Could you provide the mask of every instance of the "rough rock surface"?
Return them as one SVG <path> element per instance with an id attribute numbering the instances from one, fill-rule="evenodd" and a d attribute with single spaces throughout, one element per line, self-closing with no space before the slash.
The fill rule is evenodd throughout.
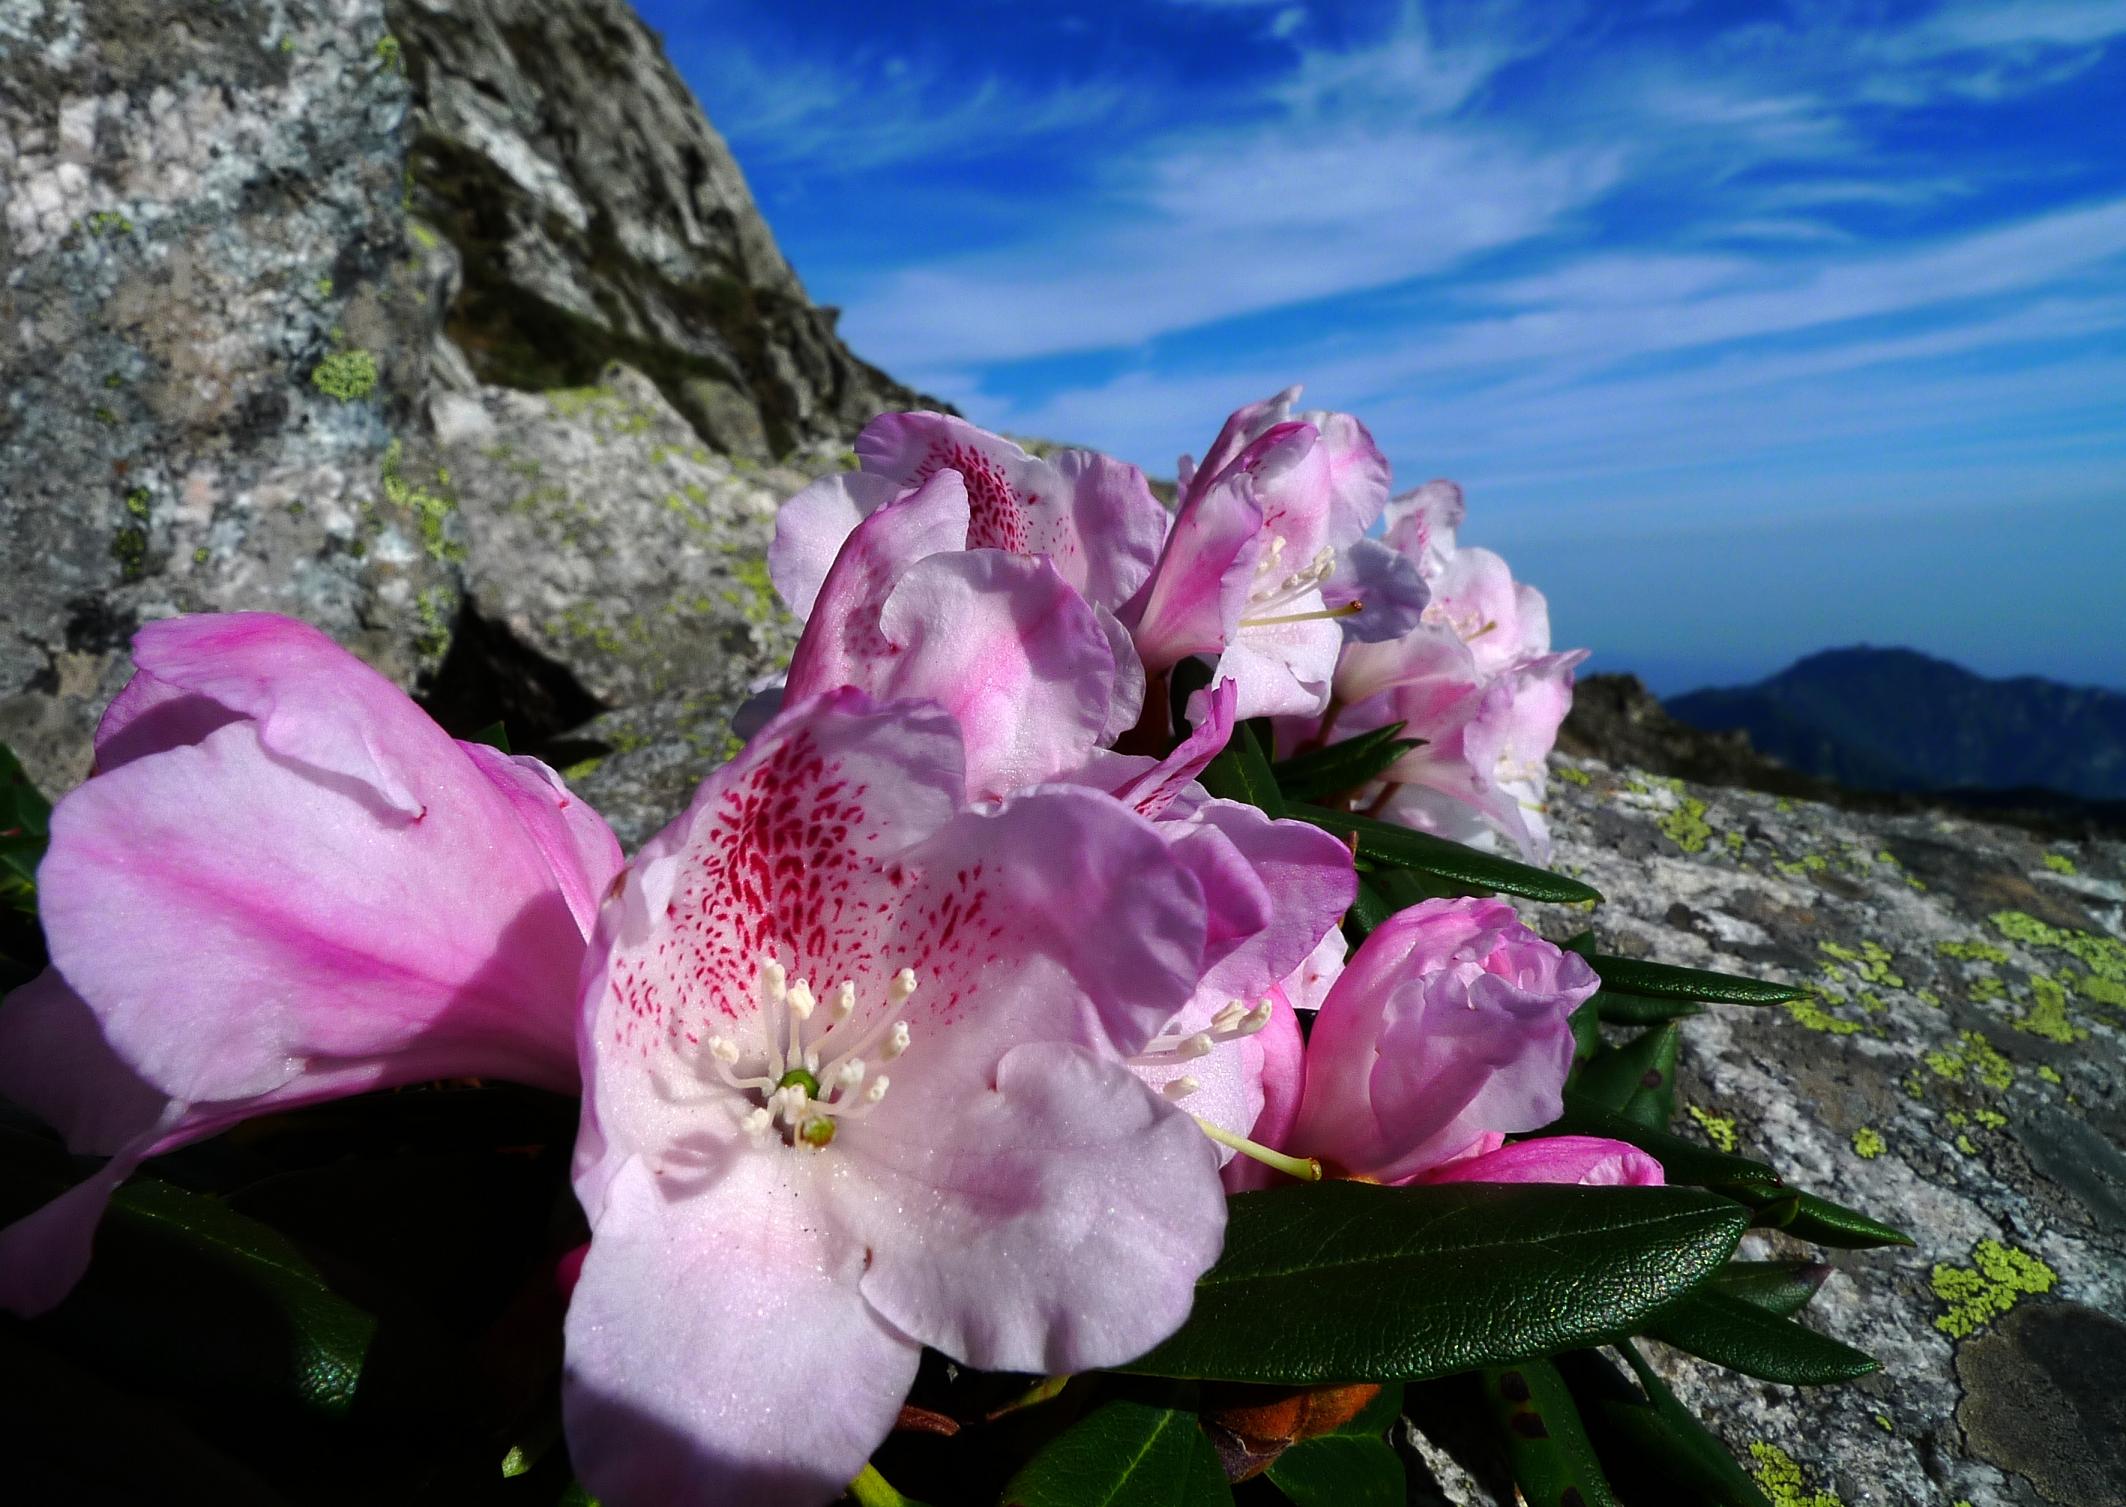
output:
<path id="1" fill-rule="evenodd" d="M 403 683 L 436 661 L 456 607 L 455 532 L 439 491 L 386 483 L 427 474 L 417 410 L 436 313 L 422 266 L 409 259 L 401 197 L 406 92 L 376 0 L 8 0 L 0 16 L 0 561 L 0 732 L 46 788 L 65 789 L 87 772 L 89 729 L 125 673 L 121 650 L 137 621 L 178 611 L 248 607 L 284 610 L 319 624 Z"/>
<path id="2" fill-rule="evenodd" d="M 419 103 L 412 157 L 416 204 L 459 248 L 467 274 L 449 329 L 483 382 L 534 389 L 588 385 L 615 358 L 649 375 L 713 448 L 765 460 L 817 441 L 842 441 L 880 409 L 911 406 L 914 395 L 853 356 L 835 335 L 835 311 L 812 306 L 760 217 L 736 162 L 626 0 L 389 0 Z"/>
<path id="3" fill-rule="evenodd" d="M 2126 843 L 2054 841 L 1949 815 L 1860 813 L 1754 793 L 1689 785 L 1583 760 L 1560 760 L 1552 800 L 1558 866 L 1593 883 L 1606 898 L 1590 915 L 1559 907 L 1537 919 L 1554 936 L 1591 924 L 1606 950 L 1808 984 L 1810 998 L 1781 1009 L 1716 1008 L 1684 1025 L 1680 1130 L 1773 1162 L 1796 1184 L 1899 1223 L 1917 1242 L 1913 1249 L 1826 1254 L 1837 1270 L 1806 1320 L 1878 1357 L 1884 1371 L 1851 1386 L 1805 1391 L 1774 1388 L 1672 1357 L 1680 1391 L 1759 1472 L 1775 1502 L 2038 1504 L 2089 1507 L 2126 1500 L 2120 1397 L 2126 1394 L 2126 981 Z M 1768 1251 L 1785 1237 L 1750 1236 Z"/>
<path id="4" fill-rule="evenodd" d="M 617 364 L 594 386 L 535 394 L 490 387 L 434 399 L 435 425 L 468 534 L 468 599 L 479 617 L 570 672 L 598 708 L 632 705 L 678 691 L 735 705 L 756 676 L 786 661 L 795 633 L 767 578 L 764 558 L 778 504 L 819 472 L 839 466 L 842 452 L 813 448 L 791 465 L 764 465 L 711 452 L 644 376 Z M 531 728 L 496 709 L 521 735 Z"/>

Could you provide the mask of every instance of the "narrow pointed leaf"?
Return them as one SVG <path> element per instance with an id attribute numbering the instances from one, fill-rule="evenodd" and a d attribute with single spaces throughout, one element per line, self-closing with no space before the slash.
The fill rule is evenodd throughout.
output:
<path id="1" fill-rule="evenodd" d="M 1235 729 L 1225 748 L 1203 772 L 1200 782 L 1211 795 L 1255 806 L 1274 818 L 1286 815 L 1286 803 L 1252 724 L 1242 724 Z"/>
<path id="2" fill-rule="evenodd" d="M 1752 1478 L 1743 1470 L 1723 1444 L 1689 1413 L 1642 1361 L 1629 1340 L 1617 1347 L 1639 1371 L 1646 1390 L 1645 1397 L 1597 1352 L 1582 1350 L 1558 1357 L 1557 1365 L 1573 1391 L 1584 1422 L 1610 1479 L 1628 1502 L 1675 1504 L 1679 1507 L 1773 1507 Z"/>
<path id="3" fill-rule="evenodd" d="M 1164 1376 L 1302 1385 L 1375 1380 L 1420 1380 L 1520 1360 L 1633 1332 L 1645 1319 L 1712 1276 L 1728 1258 L 1747 1223 L 1747 1212 L 1731 1201 L 1686 1188 L 1599 1188 L 1537 1184 L 1392 1187 L 1333 1181 L 1236 1195 L 1231 1201 L 1224 1253 L 1198 1284 L 1194 1312 L 1178 1333 L 1124 1370 Z"/>
<path id="4" fill-rule="evenodd" d="M 1538 1358 L 1512 1367 L 1488 1368 L 1480 1376 L 1481 1385 L 1517 1488 L 1528 1503 L 1578 1502 L 1587 1507 L 1616 1507 L 1616 1500 L 1603 1473 L 1571 1393 L 1556 1367 Z"/>
<path id="5" fill-rule="evenodd" d="M 1467 891 L 1497 892 L 1534 900 L 1559 903 L 1581 903 L 1601 899 L 1598 891 L 1580 882 L 1425 833 L 1362 816 L 1295 802 L 1283 813 L 1342 836 L 1357 835 L 1359 856 L 1376 864 L 1415 869 L 1457 882 Z"/>
<path id="6" fill-rule="evenodd" d="M 1738 1004 L 1776 1004 L 1805 997 L 1803 988 L 1716 972 L 1594 953 L 1587 957 L 1606 988 L 1629 994 L 1658 998 Z"/>
<path id="7" fill-rule="evenodd" d="M 1680 1032 L 1672 1025 L 1645 1032 L 1628 1042 L 1601 1050 L 1582 1068 L 1574 1084 L 1575 1094 L 1651 1129 L 1665 1129 L 1671 1111 Z"/>
<path id="8" fill-rule="evenodd" d="M 1789 1385 L 1821 1385 L 1851 1380 L 1879 1369 L 1878 1363 L 1864 1353 L 1749 1303 L 1711 1290 L 1691 1294 L 1649 1322 L 1646 1334 L 1713 1363 L 1759 1379 Z"/>
<path id="9" fill-rule="evenodd" d="M 1915 1244 L 1909 1235 L 1886 1223 L 1808 1192 L 1794 1192 L 1789 1202 L 1763 1210 L 1756 1222 L 1762 1226 L 1779 1228 L 1801 1239 L 1836 1248 L 1861 1249 Z"/>
<path id="10" fill-rule="evenodd" d="M 1289 800 L 1317 800 L 1351 790 L 1370 781 L 1424 741 L 1399 737 L 1405 724 L 1398 721 L 1336 743 L 1279 761 L 1273 767 L 1279 786 Z"/>
<path id="11" fill-rule="evenodd" d="M 1752 1305 L 1783 1318 L 1791 1316 L 1807 1306 L 1833 1270 L 1826 1263 L 1798 1260 L 1732 1261 L 1710 1283 L 1707 1290 Z"/>
<path id="12" fill-rule="evenodd" d="M 1006 1485 L 999 1501 L 1006 1507 L 1225 1507 L 1233 1498 L 1214 1449 L 1192 1412 L 1118 1397 L 1099 1406 L 1048 1443 Z"/>
<path id="13" fill-rule="evenodd" d="M 1608 1023 L 1629 1026 L 1654 1025 L 1704 1014 L 1704 1006 L 1693 1001 L 1628 994 L 1605 988 L 1598 991 L 1591 1002 L 1600 1018 Z"/>

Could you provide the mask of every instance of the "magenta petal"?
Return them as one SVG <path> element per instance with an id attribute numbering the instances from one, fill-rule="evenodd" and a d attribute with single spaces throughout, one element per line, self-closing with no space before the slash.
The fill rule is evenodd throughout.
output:
<path id="1" fill-rule="evenodd" d="M 168 1096 L 148 1084 L 113 1052 L 94 1013 L 52 968 L 0 999 L 0 1095 L 60 1132 L 71 1152 L 111 1156 L 159 1123 L 169 1103 Z"/>
<path id="2" fill-rule="evenodd" d="M 1195 1280 L 1215 1260 L 1222 1242 L 1224 1205 L 1211 1144 L 1189 1119 L 1116 1066 L 1077 1049 L 1032 1042 L 1009 1050 L 994 1067 L 994 1090 L 935 1105 L 940 1124 L 907 1121 L 851 1127 L 851 1156 L 865 1169 L 858 1198 L 855 1177 L 838 1205 L 874 1256 L 862 1287 L 873 1306 L 900 1330 L 967 1363 L 990 1369 L 1064 1373 L 1131 1360 L 1175 1330 L 1191 1310 Z M 982 1148 L 980 1157 L 946 1152 L 946 1146 Z"/>
<path id="3" fill-rule="evenodd" d="M 824 1166 L 792 1155 L 754 1155 L 696 1174 L 659 1178 L 637 1160 L 627 1163 L 610 1187 L 567 1311 L 563 1409 L 571 1462 L 588 1490 L 615 1507 L 716 1507 L 728 1503 L 819 1507 L 837 1497 L 886 1437 L 917 1371 L 919 1347 L 876 1314 L 858 1290 L 868 1253 L 835 1224 L 816 1176 Z"/>
<path id="4" fill-rule="evenodd" d="M 1628 1143 L 1594 1137 L 1566 1135 L 1519 1141 L 1478 1155 L 1462 1158 L 1419 1174 L 1416 1181 L 1429 1184 L 1461 1182 L 1522 1183 L 1554 1183 L 1607 1186 L 1662 1186 L 1665 1174 L 1658 1161 Z"/>
<path id="5" fill-rule="evenodd" d="M 1137 774 L 1114 790 L 1115 797 L 1147 817 L 1157 819 L 1228 745 L 1236 719 L 1238 685 L 1227 678 L 1193 698 L 1189 709 L 1194 723 L 1188 735 L 1161 760 Z"/>
<path id="6" fill-rule="evenodd" d="M 475 765 L 507 798 L 525 832 L 544 857 L 555 886 L 564 897 L 581 933 L 587 937 L 594 924 L 599 903 L 625 860 L 620 844 L 602 817 L 566 787 L 560 776 L 543 762 L 528 756 L 509 755 L 483 744 L 460 743 Z"/>
<path id="7" fill-rule="evenodd" d="M 144 1158 L 154 1135 L 151 1131 L 71 1189 L 0 1230 L 0 1309 L 28 1319 L 55 1307 L 77 1284 L 89 1265 L 93 1237 L 113 1194 Z"/>
<path id="8" fill-rule="evenodd" d="M 1292 1004 L 1281 987 L 1270 992 L 1273 1009 L 1269 1024 L 1253 1038 L 1261 1055 L 1259 1077 L 1262 1104 L 1253 1125 L 1243 1132 L 1247 1138 L 1272 1149 L 1281 1149 L 1288 1143 L 1297 1114 L 1303 1086 L 1304 1042 Z M 1236 1156 L 1226 1162 L 1220 1176 L 1227 1193 L 1270 1187 L 1288 1179 L 1251 1157 Z"/>
<path id="9" fill-rule="evenodd" d="M 1268 429 L 1285 421 L 1301 392 L 1300 386 L 1294 385 L 1267 399 L 1244 406 L 1230 414 L 1198 467 L 1185 456 L 1182 503 L 1184 507 L 1221 478 L 1239 458 L 1244 450 Z"/>

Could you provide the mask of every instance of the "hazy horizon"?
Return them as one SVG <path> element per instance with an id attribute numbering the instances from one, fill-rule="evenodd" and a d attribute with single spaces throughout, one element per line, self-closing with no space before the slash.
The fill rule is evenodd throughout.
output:
<path id="1" fill-rule="evenodd" d="M 1810 650 L 1858 640 L 1907 644 L 1981 671 L 2126 687 L 2126 159 L 2115 124 L 2126 85 L 2126 0 L 1794 0 L 1794 4 L 1296 3 L 1292 0 L 1111 0 L 1030 10 L 963 3 L 889 12 L 836 0 L 798 10 L 646 0 L 640 6 L 736 153 L 788 258 L 861 355 L 987 425 L 1106 449 L 1168 476 L 1235 405 L 1304 380 L 1310 404 L 1354 410 L 1372 426 L 1404 486 L 1449 475 L 1468 490 L 1471 540 L 1496 547 L 1551 599 L 1558 640 L 1671 689 L 1755 680 Z"/>

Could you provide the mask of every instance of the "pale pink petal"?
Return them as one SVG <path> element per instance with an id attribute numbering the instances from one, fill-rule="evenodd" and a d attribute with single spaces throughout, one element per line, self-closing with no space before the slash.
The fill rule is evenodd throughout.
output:
<path id="1" fill-rule="evenodd" d="M 1186 657 L 1222 650 L 1242 614 L 1262 550 L 1262 512 L 1253 495 L 1252 481 L 1243 475 L 1182 506 L 1156 570 L 1121 616 L 1130 625 L 1147 672 L 1165 671 Z"/>
<path id="2" fill-rule="evenodd" d="M 1012 1048 L 969 1076 L 994 1085 L 943 1099 L 926 1096 L 926 1115 L 861 1121 L 848 1130 L 850 1158 L 864 1169 L 838 1187 L 837 1207 L 874 1256 L 862 1284 L 865 1296 L 897 1329 L 978 1367 L 1054 1374 L 1122 1363 L 1144 1352 L 1178 1327 L 1191 1309 L 1195 1279 L 1215 1261 L 1223 1239 L 1224 1205 L 1211 1144 L 1188 1117 L 1120 1069 L 1083 1050 L 1036 1041 Z M 957 1050 L 957 1033 L 934 1050 Z"/>
<path id="3" fill-rule="evenodd" d="M 505 753 L 484 744 L 460 743 L 474 764 L 506 797 L 525 832 L 545 859 L 553 882 L 565 898 L 581 934 L 589 935 L 605 892 L 625 860 L 620 844 L 608 825 L 589 804 L 573 794 L 555 771 L 538 759 Z"/>
<path id="4" fill-rule="evenodd" d="M 1151 573 L 1172 520 L 1137 467 L 1096 452 L 1074 449 L 1057 453 L 1052 463 L 1074 495 L 1075 531 L 1082 541 L 1082 578 L 1065 568 L 1064 573 L 1092 602 L 1115 609 L 1132 597 Z"/>
<path id="5" fill-rule="evenodd" d="M 893 652 L 877 631 L 878 610 L 906 570 L 921 559 L 942 552 L 964 550 L 967 536 L 967 498 L 958 473 L 944 472 L 871 514 L 847 537 L 811 603 L 806 629 L 793 653 L 786 684 L 791 702 L 838 686 L 862 684 L 865 673 Z"/>
<path id="6" fill-rule="evenodd" d="M 1110 744 L 1134 727 L 1142 717 L 1147 689 L 1147 679 L 1130 630 L 1109 607 L 1094 603 L 1094 609 L 1098 623 L 1107 640 L 1114 667 L 1114 685 L 1099 741 L 1104 745 Z"/>
<path id="7" fill-rule="evenodd" d="M 1389 499 L 1390 473 L 1389 464 L 1363 423 L 1350 414 L 1311 410 L 1297 416 L 1316 429 L 1328 473 L 1328 542 L 1343 547 L 1359 539 L 1381 515 Z"/>
<path id="8" fill-rule="evenodd" d="M 1416 1181 L 1428 1184 L 1463 1182 L 1522 1183 L 1557 1183 L 1604 1186 L 1662 1186 L 1665 1177 L 1660 1163 L 1629 1143 L 1587 1136 L 1557 1136 L 1521 1141 L 1447 1163 L 1418 1175 Z"/>
<path id="9" fill-rule="evenodd" d="M 1116 680 L 1113 652 L 1093 608 L 1047 562 L 984 549 L 929 556 L 907 569 L 880 608 L 877 633 L 891 651 L 847 681 L 883 699 L 929 699 L 952 711 L 965 739 L 970 796 L 989 799 L 1051 778 L 1083 763 L 1108 724 Z M 798 678 L 794 663 L 789 695 L 828 687 Z"/>
<path id="10" fill-rule="evenodd" d="M 1268 1027 L 1250 1039 L 1261 1053 L 1258 1077 L 1261 1105 L 1252 1126 L 1238 1132 L 1270 1149 L 1280 1149 L 1289 1141 L 1302 1093 L 1304 1069 L 1304 1042 L 1292 1004 L 1282 986 L 1271 991 L 1273 1010 Z M 1220 1178 L 1228 1194 L 1270 1187 L 1288 1179 L 1254 1158 L 1236 1155 L 1225 1162 Z"/>
<path id="11" fill-rule="evenodd" d="M 1336 620 L 1318 619 L 1259 626 L 1242 625 L 1226 645 L 1217 662 L 1216 675 L 1234 680 L 1237 687 L 1237 716 L 1243 720 L 1261 716 L 1317 716 L 1326 708 L 1343 643 L 1343 633 Z M 1291 612 L 1319 611 L 1321 604 L 1318 594 L 1311 594 L 1290 606 Z"/>
<path id="12" fill-rule="evenodd" d="M 1336 573 L 1322 586 L 1321 595 L 1328 608 L 1337 609 L 1356 605 L 1360 610 L 1339 620 L 1346 642 L 1367 643 L 1397 640 L 1417 627 L 1430 600 L 1430 592 L 1414 563 L 1375 539 L 1361 539 L 1346 548 L 1338 558 Z"/>
<path id="13" fill-rule="evenodd" d="M 588 1491 L 615 1507 L 715 1507 L 728 1503 L 818 1507 L 836 1498 L 890 1431 L 920 1361 L 918 1345 L 879 1317 L 858 1290 L 868 1253 L 836 1225 L 818 1181 L 830 1164 L 781 1149 L 699 1168 L 673 1166 L 661 1177 L 632 1160 L 612 1180 L 567 1313 L 563 1408 L 571 1463 Z"/>
<path id="14" fill-rule="evenodd" d="M 1416 562 L 1428 580 L 1433 578 L 1457 550 L 1457 532 L 1467 517 L 1462 489 L 1452 481 L 1436 479 L 1392 499 L 1386 510 L 1385 542 Z"/>
<path id="15" fill-rule="evenodd" d="M 845 543 L 863 521 L 907 490 L 891 479 L 860 472 L 842 472 L 819 478 L 780 505 L 767 560 L 771 580 L 791 612 L 801 620 L 810 616 L 821 587 Z M 961 547 L 964 537 L 945 547 Z"/>
<path id="16" fill-rule="evenodd" d="M 1184 507 L 1221 478 L 1260 435 L 1272 427 L 1285 422 L 1302 389 L 1294 385 L 1267 399 L 1244 406 L 1230 415 L 1198 466 L 1187 456 L 1182 457 L 1182 502 Z"/>
<path id="17" fill-rule="evenodd" d="M 169 1097 L 145 1082 L 111 1050 L 96 1016 L 54 969 L 48 969 L 0 1000 L 0 1095 L 61 1133 L 69 1149 L 78 1154 L 113 1155 L 162 1119 Z"/>
<path id="18" fill-rule="evenodd" d="M 1356 894 L 1356 874 L 1350 850 L 1334 836 L 1302 821 L 1273 820 L 1254 806 L 1217 799 L 1204 801 L 1195 811 L 1196 820 L 1216 830 L 1229 842 L 1276 902 L 1270 921 L 1209 968 L 1202 987 L 1224 998 L 1255 1002 L 1298 968 L 1333 934 Z"/>
<path id="19" fill-rule="evenodd" d="M 89 1265 L 92 1239 L 114 1192 L 140 1163 L 158 1132 L 151 1129 L 81 1182 L 24 1217 L 0 1229 L 0 1310 L 28 1319 L 55 1307 L 77 1284 Z"/>

